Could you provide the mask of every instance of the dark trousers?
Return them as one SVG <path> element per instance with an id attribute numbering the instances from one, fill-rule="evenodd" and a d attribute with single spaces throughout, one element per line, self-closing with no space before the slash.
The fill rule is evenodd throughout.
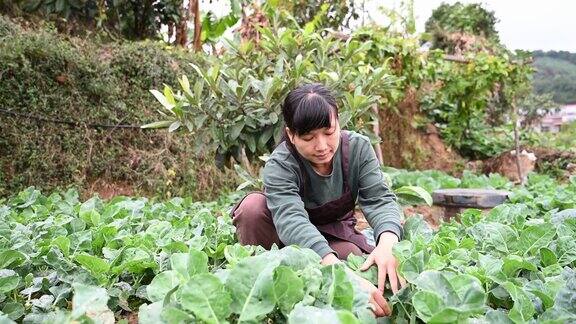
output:
<path id="1" fill-rule="evenodd" d="M 273 244 L 277 244 L 281 249 L 284 245 L 279 238 L 275 227 L 273 223 L 271 214 L 266 204 L 266 199 L 263 193 L 250 193 L 233 209 L 233 223 L 237 230 L 237 236 L 240 243 L 244 245 L 259 245 L 269 250 Z M 362 255 L 360 248 L 353 243 L 333 237 L 327 237 L 325 236 L 331 248 L 337 252 L 339 258 L 345 260 L 350 253 L 357 255 Z"/>

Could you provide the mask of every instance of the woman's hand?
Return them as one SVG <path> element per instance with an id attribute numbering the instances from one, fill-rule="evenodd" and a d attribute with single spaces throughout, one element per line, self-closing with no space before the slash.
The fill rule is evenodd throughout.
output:
<path id="1" fill-rule="evenodd" d="M 393 245 L 398 242 L 398 237 L 393 233 L 389 232 L 385 232 L 380 235 L 378 244 L 371 254 L 368 257 L 360 269 L 361 271 L 365 271 L 370 268 L 373 264 L 376 264 L 378 269 L 378 289 L 382 294 L 384 291 L 386 276 L 388 276 L 391 288 L 394 295 L 399 289 L 399 285 L 403 288 L 407 282 L 397 274 L 397 269 L 398 263 L 392 252 Z"/>
<path id="2" fill-rule="evenodd" d="M 359 281 L 361 286 L 370 296 L 369 301 L 371 303 L 372 309 L 376 317 L 388 316 L 391 315 L 391 309 L 389 305 L 383 295 L 381 291 L 374 286 L 371 282 L 361 277 L 357 274 L 350 270 L 348 272 Z"/>
<path id="3" fill-rule="evenodd" d="M 369 301 L 372 306 L 372 310 L 377 317 L 388 316 L 391 314 L 391 310 L 386 300 L 383 296 L 382 292 L 378 289 L 369 281 L 363 278 L 353 271 L 346 267 L 345 266 L 345 270 L 352 276 L 358 280 L 361 286 L 365 291 L 369 293 L 370 297 Z M 329 265 L 336 264 L 341 262 L 334 253 L 329 253 L 322 258 L 321 265 Z"/>

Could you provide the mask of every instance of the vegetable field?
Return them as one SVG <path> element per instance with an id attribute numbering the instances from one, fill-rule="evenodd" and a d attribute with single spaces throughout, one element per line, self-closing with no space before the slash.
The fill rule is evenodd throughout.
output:
<path id="1" fill-rule="evenodd" d="M 435 232 L 419 217 L 409 217 L 405 222 L 405 239 L 395 246 L 395 253 L 400 262 L 400 272 L 410 284 L 395 295 L 385 293 L 393 307 L 391 318 L 374 318 L 368 304 L 368 296 L 348 274 L 344 265 L 321 267 L 319 257 L 310 250 L 292 247 L 269 251 L 237 244 L 228 211 L 242 193 L 238 192 L 213 202 L 196 202 L 182 198 L 160 201 L 131 197 L 117 197 L 106 202 L 96 197 L 82 203 L 74 190 L 45 195 L 32 187 L 0 202 L 0 323 L 111 323 L 118 321 L 129 323 L 232 323 L 247 322 L 270 323 L 416 323 L 420 322 L 441 323 L 463 322 L 478 323 L 568 323 L 576 320 L 576 177 L 569 184 L 559 184 L 548 176 L 532 175 L 525 187 L 512 187 L 513 194 L 509 201 L 485 214 L 477 210 L 467 210 L 460 215 L 460 222 L 445 223 Z M 417 178 L 432 184 L 439 181 L 451 181 L 456 186 L 462 185 L 462 180 L 438 173 L 419 173 Z M 400 171 L 392 174 L 394 186 L 411 185 L 411 172 Z M 351 257 L 346 266 L 355 272 L 363 262 L 363 257 Z M 376 280 L 374 268 L 360 274 L 371 280 Z M 489 188 L 491 177 L 475 178 Z"/>

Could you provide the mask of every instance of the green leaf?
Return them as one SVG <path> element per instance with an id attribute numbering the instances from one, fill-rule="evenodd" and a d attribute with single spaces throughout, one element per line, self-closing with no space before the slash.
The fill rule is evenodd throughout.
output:
<path id="1" fill-rule="evenodd" d="M 543 303 L 545 308 L 548 309 L 554 306 L 554 297 L 557 293 L 552 291 L 549 286 L 545 285 L 541 280 L 532 280 L 525 284 L 524 288 L 528 291 L 537 296 Z"/>
<path id="2" fill-rule="evenodd" d="M 166 96 L 159 91 L 157 90 L 149 90 L 160 103 L 163 107 L 172 112 L 172 110 L 175 106 L 175 103 L 173 103 L 165 97 Z"/>
<path id="3" fill-rule="evenodd" d="M 25 315 L 26 311 L 24 307 L 21 303 L 15 302 L 9 302 L 4 305 L 2 309 L 2 313 L 6 314 L 11 320 L 17 320 L 24 315 Z M 0 318 L 0 323 L 6 323 L 4 322 L 3 322 Z"/>
<path id="4" fill-rule="evenodd" d="M 95 320 L 99 319 L 102 322 L 110 323 L 110 319 L 114 323 L 114 315 L 108 308 L 107 304 L 109 297 L 105 289 L 103 288 L 86 285 L 78 283 L 72 283 L 74 294 L 72 301 L 72 317 L 76 319 L 84 315 L 86 315 Z"/>
<path id="5" fill-rule="evenodd" d="M 169 270 L 161 273 L 155 276 L 150 284 L 146 287 L 146 291 L 149 301 L 156 302 L 163 301 L 167 294 L 181 283 L 178 274 L 175 270 Z"/>
<path id="6" fill-rule="evenodd" d="M 168 322 L 163 320 L 161 316 L 163 308 L 163 303 L 161 301 L 150 304 L 143 304 L 139 307 L 138 312 L 138 324 L 168 324 Z"/>
<path id="7" fill-rule="evenodd" d="M 556 255 L 558 259 L 558 263 L 562 266 L 568 265 L 576 261 L 576 241 L 574 240 L 574 236 L 558 236 L 554 241 L 552 245 Z"/>
<path id="8" fill-rule="evenodd" d="M 553 251 L 546 247 L 542 247 L 541 249 L 540 247 L 540 256 L 542 264 L 546 267 L 558 263 L 558 260 L 556 256 Z"/>
<path id="9" fill-rule="evenodd" d="M 182 77 L 178 80 L 184 92 L 185 91 L 188 95 L 192 96 L 190 85 L 188 78 L 186 75 L 182 75 Z"/>
<path id="10" fill-rule="evenodd" d="M 18 286 L 20 282 L 20 278 L 16 272 L 12 270 L 7 269 L 3 269 L 1 270 L 0 271 L 0 294 L 5 294 L 10 292 Z"/>
<path id="11" fill-rule="evenodd" d="M 322 324 L 331 324 L 335 323 L 346 324 L 355 324 L 360 323 L 351 312 L 344 310 L 336 310 L 328 308 L 320 308 L 311 306 L 297 305 L 292 311 L 288 317 L 288 324 L 295 324 L 309 323 Z"/>
<path id="12" fill-rule="evenodd" d="M 274 294 L 276 303 L 284 315 L 289 315 L 295 304 L 301 301 L 304 297 L 304 283 L 291 268 L 284 266 L 280 266 L 275 269 L 273 278 L 274 282 Z"/>
<path id="13" fill-rule="evenodd" d="M 518 250 L 525 255 L 532 254 L 536 251 L 543 247 L 547 247 L 549 245 L 556 234 L 556 229 L 552 226 L 539 226 L 535 225 L 524 228 L 520 233 L 518 244 Z"/>
<path id="14" fill-rule="evenodd" d="M 140 128 L 145 129 L 151 129 L 166 128 L 173 124 L 173 121 L 157 121 L 159 122 L 154 122 L 147 124 L 141 126 Z"/>
<path id="15" fill-rule="evenodd" d="M 562 308 L 571 313 L 576 315 L 576 303 L 574 302 L 576 299 L 576 270 L 566 267 L 563 272 L 562 275 L 566 283 L 565 286 L 560 289 L 555 298 L 555 306 Z"/>
<path id="16" fill-rule="evenodd" d="M 253 251 L 249 247 L 242 245 L 238 243 L 233 244 L 235 245 L 228 245 L 224 250 L 224 255 L 229 265 L 228 267 L 231 268 L 235 266 L 239 261 L 250 256 Z"/>
<path id="17" fill-rule="evenodd" d="M 190 248 L 189 254 L 188 265 L 188 272 L 190 276 L 191 276 L 208 272 L 208 257 L 206 253 L 198 250 L 194 248 Z"/>
<path id="18" fill-rule="evenodd" d="M 325 305 L 339 309 L 352 310 L 353 302 L 354 298 L 353 293 L 353 286 L 348 277 L 342 265 L 331 265 L 322 268 L 323 282 L 321 289 L 319 298 Z"/>
<path id="19" fill-rule="evenodd" d="M 458 319 L 464 319 L 475 315 L 479 315 L 485 312 L 485 307 L 486 295 L 479 280 L 472 276 L 464 274 L 456 274 L 445 271 L 425 271 L 419 275 L 415 283 L 418 289 L 432 294 L 419 294 L 416 300 L 421 308 L 418 314 L 428 318 L 424 321 L 436 322 L 444 318 L 448 322 Z"/>
<path id="20" fill-rule="evenodd" d="M 0 313 L 0 324 L 16 324 L 16 322 L 9 318 L 7 315 Z"/>
<path id="21" fill-rule="evenodd" d="M 232 140 L 236 140 L 239 136 L 241 132 L 245 125 L 245 124 L 244 120 L 239 120 L 241 121 L 237 121 L 234 125 L 231 126 L 229 131 L 230 133 L 230 139 Z"/>
<path id="22" fill-rule="evenodd" d="M 173 132 L 179 129 L 181 125 L 182 125 L 180 121 L 176 121 L 171 124 L 170 125 L 168 129 L 168 132 Z"/>
<path id="23" fill-rule="evenodd" d="M 432 196 L 424 189 L 420 187 L 416 186 L 404 186 L 394 190 L 394 192 L 398 198 L 410 205 L 415 205 L 424 203 L 428 205 L 428 206 L 432 206 L 433 202 Z"/>
<path id="24" fill-rule="evenodd" d="M 528 270 L 536 272 L 538 270 L 535 265 L 525 260 L 521 257 L 516 255 L 508 255 L 504 260 L 502 269 L 504 273 L 507 276 L 511 278 L 517 276 L 517 272 L 522 269 Z"/>
<path id="25" fill-rule="evenodd" d="M 85 202 L 80 206 L 79 217 L 87 223 L 91 224 L 94 226 L 98 226 L 101 217 L 98 211 L 98 209 L 102 204 L 98 197 L 93 197 Z"/>
<path id="26" fill-rule="evenodd" d="M 232 300 L 231 308 L 234 313 L 239 315 L 239 321 L 251 321 L 269 313 L 273 310 L 275 305 L 273 281 L 273 277 L 274 269 L 278 266 L 280 261 L 273 254 L 269 252 L 249 258 L 242 259 L 231 271 L 226 281 L 226 285 L 230 290 L 232 296 Z"/>
<path id="27" fill-rule="evenodd" d="M 111 267 L 111 273 L 116 274 L 120 274 L 125 271 L 137 274 L 143 273 L 146 269 L 154 269 L 158 267 L 157 262 L 151 257 L 150 253 L 140 248 L 131 247 L 123 250 L 121 254 L 118 258 L 119 265 Z"/>
<path id="28" fill-rule="evenodd" d="M 203 273 L 194 276 L 186 285 L 181 288 L 181 303 L 184 308 L 194 313 L 198 318 L 207 323 L 218 323 L 225 322 L 225 320 L 231 313 L 230 305 L 232 301 L 230 294 L 225 288 L 218 278 L 212 274 L 208 273 Z"/>
<path id="29" fill-rule="evenodd" d="M 409 282 L 415 282 L 419 275 L 419 274 L 423 272 L 425 267 L 425 251 L 419 251 L 411 256 L 407 259 L 401 262 L 399 269 L 400 274 Z"/>
<path id="30" fill-rule="evenodd" d="M 184 310 L 179 307 L 172 306 L 168 306 L 163 308 L 161 312 L 161 318 L 167 323 L 194 323 L 195 319 L 192 314 Z"/>
<path id="31" fill-rule="evenodd" d="M 0 253 L 0 269 L 7 268 L 12 267 L 10 268 L 15 268 L 21 265 L 26 259 L 26 255 L 16 250 L 5 250 L 1 252 Z"/>
<path id="32" fill-rule="evenodd" d="M 412 298 L 412 303 L 418 315 L 423 321 L 427 322 L 436 314 L 444 309 L 445 305 L 441 297 L 439 297 L 436 293 L 427 291 L 417 291 Z M 455 321 L 457 318 L 451 318 L 453 319 L 446 318 L 446 322 Z"/>
<path id="33" fill-rule="evenodd" d="M 373 265 L 365 271 L 359 270 L 364 263 L 366 259 L 364 257 L 355 255 L 354 254 L 350 254 L 347 259 L 347 263 L 348 267 L 357 273 L 361 277 L 367 280 L 376 285 L 377 285 L 378 281 L 378 270 L 376 264 Z"/>
<path id="34" fill-rule="evenodd" d="M 75 261 L 91 272 L 95 277 L 99 277 L 100 275 L 105 274 L 110 270 L 110 265 L 104 260 L 98 257 L 87 254 L 81 254 L 74 257 Z"/>
<path id="35" fill-rule="evenodd" d="M 433 231 L 429 225 L 420 215 L 416 215 L 412 217 L 408 217 L 406 221 L 403 226 L 404 231 L 404 235 L 406 240 L 415 241 L 419 238 L 424 240 L 426 242 L 430 242 L 432 239 L 434 234 Z"/>
<path id="36" fill-rule="evenodd" d="M 504 311 L 500 310 L 489 309 L 486 314 L 486 318 L 488 322 L 488 323 L 495 324 L 513 324 L 513 323 L 508 316 Z"/>
<path id="37" fill-rule="evenodd" d="M 532 319 L 532 318 L 535 313 L 535 309 L 533 304 L 529 297 L 523 290 L 523 289 L 515 285 L 511 282 L 506 282 L 501 285 L 510 295 L 514 303 L 512 308 L 509 313 L 510 319 L 515 323 L 523 323 L 527 322 Z"/>
<path id="38" fill-rule="evenodd" d="M 509 226 L 504 224 L 493 222 L 481 222 L 467 229 L 469 234 L 473 237 L 477 244 L 481 247 L 481 251 L 485 251 L 488 252 L 492 250 L 496 250 L 506 255 L 511 253 L 515 250 L 514 246 L 518 236 L 517 232 Z"/>
<path id="39" fill-rule="evenodd" d="M 52 240 L 51 244 L 59 248 L 65 256 L 68 256 L 69 255 L 70 247 L 70 239 L 64 236 L 60 236 Z"/>

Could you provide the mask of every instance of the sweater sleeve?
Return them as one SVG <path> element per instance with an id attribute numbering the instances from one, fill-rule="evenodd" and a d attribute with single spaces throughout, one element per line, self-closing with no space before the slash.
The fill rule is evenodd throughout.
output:
<path id="1" fill-rule="evenodd" d="M 399 240 L 402 240 L 403 230 L 400 221 L 400 210 L 395 194 L 387 187 L 378 161 L 375 153 L 369 141 L 362 141 L 363 146 L 360 149 L 359 188 L 358 201 L 367 221 L 374 230 L 374 234 L 375 242 L 378 242 L 380 235 L 384 232 L 391 232 L 398 236 Z"/>
<path id="2" fill-rule="evenodd" d="M 305 248 L 309 248 L 313 250 L 322 257 L 330 253 L 337 253 L 331 249 L 327 241 L 314 225 L 310 222 L 308 214 L 304 207 L 304 204 L 299 194 L 299 179 L 297 171 L 282 163 L 275 160 L 269 160 L 263 170 L 263 179 L 267 204 L 272 216 L 274 224 L 280 239 L 285 245 L 290 245 L 294 244 Z"/>

